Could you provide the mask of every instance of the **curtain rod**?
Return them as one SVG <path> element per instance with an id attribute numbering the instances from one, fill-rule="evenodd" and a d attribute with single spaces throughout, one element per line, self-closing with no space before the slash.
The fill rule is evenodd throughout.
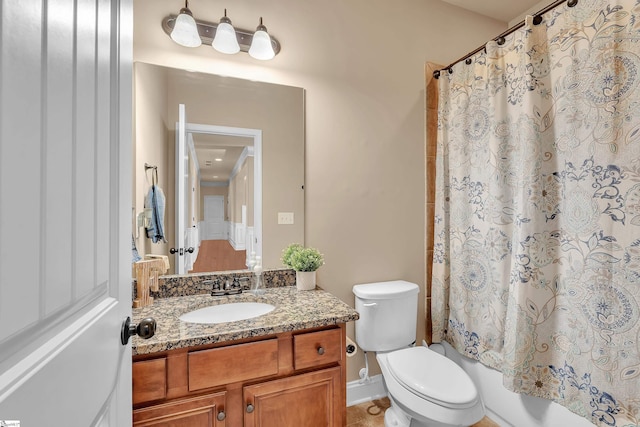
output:
<path id="1" fill-rule="evenodd" d="M 552 3 L 541 10 L 534 14 L 534 24 L 537 25 L 541 23 L 542 19 L 541 15 L 566 2 L 569 7 L 577 6 L 578 0 L 557 0 Z M 466 60 L 467 65 L 471 63 L 469 58 L 484 49 L 485 49 L 486 44 L 479 47 L 445 67 L 434 71 L 433 74 L 434 78 L 439 78 L 441 71 L 447 70 L 452 73 L 452 66 L 464 60 Z M 519 23 L 509 28 L 505 31 L 492 39 L 500 45 L 502 45 L 505 41 L 504 37 L 512 33 L 521 28 L 525 25 L 526 20 L 524 20 Z"/>

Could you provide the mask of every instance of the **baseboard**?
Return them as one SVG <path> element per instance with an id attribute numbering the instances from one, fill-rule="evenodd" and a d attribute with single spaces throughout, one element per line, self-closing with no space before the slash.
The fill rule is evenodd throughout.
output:
<path id="1" fill-rule="evenodd" d="M 359 380 L 348 382 L 346 386 L 347 392 L 347 406 L 351 406 L 387 396 L 387 393 L 383 381 L 382 375 L 381 374 L 370 377 L 366 382 Z"/>

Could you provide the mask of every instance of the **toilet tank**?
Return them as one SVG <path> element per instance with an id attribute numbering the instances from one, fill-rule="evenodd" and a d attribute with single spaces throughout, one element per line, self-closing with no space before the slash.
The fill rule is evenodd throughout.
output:
<path id="1" fill-rule="evenodd" d="M 361 284 L 353 286 L 353 292 L 355 296 L 355 308 L 360 317 L 355 323 L 355 335 L 357 344 L 365 351 L 390 351 L 408 346 L 415 342 L 416 332 L 418 298 L 419 288 L 417 284 L 399 280 L 392 281 Z"/>

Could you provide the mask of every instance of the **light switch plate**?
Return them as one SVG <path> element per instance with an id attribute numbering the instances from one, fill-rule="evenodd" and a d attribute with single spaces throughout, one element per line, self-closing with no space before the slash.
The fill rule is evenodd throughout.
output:
<path id="1" fill-rule="evenodd" d="M 290 225 L 294 224 L 294 213 L 292 212 L 278 212 L 278 224 L 286 225 Z"/>

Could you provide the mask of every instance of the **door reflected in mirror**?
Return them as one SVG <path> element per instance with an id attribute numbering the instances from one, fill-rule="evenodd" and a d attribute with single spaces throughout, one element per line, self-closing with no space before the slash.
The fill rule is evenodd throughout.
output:
<path id="1" fill-rule="evenodd" d="M 185 273 L 245 269 L 251 251 L 262 257 L 264 268 L 282 268 L 280 257 L 282 249 L 292 242 L 304 243 L 304 89 L 187 71 L 141 63 L 135 63 L 135 109 L 133 208 L 134 218 L 144 210 L 144 197 L 151 183 L 151 177 L 144 167 L 145 163 L 157 166 L 159 184 L 166 196 L 164 224 L 166 243 L 152 243 L 138 220 L 133 223 L 134 242 L 141 257 L 147 254 L 168 255 L 171 265 L 170 273 L 177 274 L 180 264 Z M 180 135 L 178 128 L 180 103 L 184 105 L 186 113 L 183 154 L 178 155 Z M 293 213 L 294 224 L 278 224 L 278 213 Z M 174 247 L 177 254 L 168 253 Z M 187 251 L 194 246 L 193 255 Z"/>

